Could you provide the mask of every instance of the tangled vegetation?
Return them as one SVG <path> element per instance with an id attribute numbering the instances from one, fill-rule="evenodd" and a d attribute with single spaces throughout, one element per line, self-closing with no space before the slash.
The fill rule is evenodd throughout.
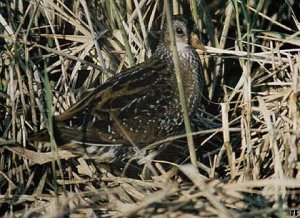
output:
<path id="1" fill-rule="evenodd" d="M 207 90 L 203 95 L 203 105 L 198 111 L 198 115 L 192 121 L 198 168 L 190 164 L 189 152 L 185 136 L 170 138 L 172 144 L 155 158 L 146 161 L 143 157 L 124 163 L 116 162 L 94 161 L 81 155 L 77 156 L 69 150 L 58 149 L 53 145 L 47 148 L 47 143 L 30 143 L 27 139 L 30 134 L 44 128 L 52 129 L 52 116 L 66 110 L 79 99 L 83 93 L 102 83 L 108 78 L 150 57 L 157 43 L 160 29 L 165 18 L 165 1 L 153 0 L 125 0 L 19 1 L 8 0 L 0 2 L 0 148 L 1 155 L 0 176 L 0 216 L 13 217 L 60 217 L 64 216 L 81 217 L 217 217 L 285 217 L 295 208 L 300 208 L 300 20 L 300 4 L 294 0 L 216 0 L 212 1 L 196 0 L 187 1 L 179 0 L 170 1 L 173 14 L 183 14 L 192 17 L 200 31 L 199 36 L 206 48 L 198 51 L 204 68 Z"/>

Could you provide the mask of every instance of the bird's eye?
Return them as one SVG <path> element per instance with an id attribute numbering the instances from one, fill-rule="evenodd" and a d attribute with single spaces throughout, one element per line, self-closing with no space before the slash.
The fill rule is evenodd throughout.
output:
<path id="1" fill-rule="evenodd" d="M 176 34 L 181 35 L 183 34 L 183 30 L 180 28 L 176 28 Z"/>

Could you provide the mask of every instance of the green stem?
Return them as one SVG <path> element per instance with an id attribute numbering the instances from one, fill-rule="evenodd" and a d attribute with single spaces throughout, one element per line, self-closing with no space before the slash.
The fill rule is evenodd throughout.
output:
<path id="1" fill-rule="evenodd" d="M 125 31 L 124 27 L 122 23 L 121 17 L 119 13 L 119 10 L 115 1 L 114 0 L 110 0 L 113 11 L 115 11 L 115 16 L 117 23 L 118 27 L 120 30 L 124 44 L 126 52 L 126 54 L 129 60 L 129 62 L 131 66 L 135 65 L 135 63 L 133 55 L 131 51 L 130 45 Z"/>

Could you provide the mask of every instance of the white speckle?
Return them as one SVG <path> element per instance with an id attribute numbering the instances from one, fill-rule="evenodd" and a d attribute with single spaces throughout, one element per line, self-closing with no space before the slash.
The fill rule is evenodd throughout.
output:
<path id="1" fill-rule="evenodd" d="M 86 148 L 87 153 L 91 154 L 92 153 L 96 152 L 98 149 L 98 147 L 96 146 L 90 146 Z"/>

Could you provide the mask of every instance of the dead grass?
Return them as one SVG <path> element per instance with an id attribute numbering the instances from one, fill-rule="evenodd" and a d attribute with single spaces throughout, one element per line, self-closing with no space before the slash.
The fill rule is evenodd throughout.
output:
<path id="1" fill-rule="evenodd" d="M 76 156 L 72 152 L 58 149 L 54 146 L 49 151 L 40 144 L 34 148 L 27 140 L 29 134 L 45 127 L 51 128 L 51 114 L 59 114 L 79 100 L 83 93 L 101 83 L 114 74 L 143 61 L 151 55 L 161 23 L 165 18 L 162 1 L 155 0 L 141 1 L 115 1 L 87 1 L 24 1 L 0 3 L 0 135 L 1 154 L 0 177 L 0 215 L 8 217 L 60 217 L 64 215 L 75 217 L 200 217 L 284 217 L 289 215 L 290 208 L 300 208 L 300 161 L 300 41 L 299 6 L 295 1 L 248 1 L 247 6 L 241 1 L 215 1 L 202 8 L 203 0 L 192 1 L 191 7 L 184 1 L 173 0 L 173 12 L 188 14 L 200 19 L 195 23 L 202 28 L 202 38 L 206 45 L 205 52 L 198 50 L 204 66 L 208 91 L 204 102 L 207 106 L 199 108 L 199 114 L 194 120 L 194 136 L 199 168 L 194 168 L 190 163 L 186 142 L 181 140 L 185 135 L 171 138 L 166 141 L 177 141 L 155 159 L 146 161 L 142 158 L 128 163 L 103 163 Z"/>

